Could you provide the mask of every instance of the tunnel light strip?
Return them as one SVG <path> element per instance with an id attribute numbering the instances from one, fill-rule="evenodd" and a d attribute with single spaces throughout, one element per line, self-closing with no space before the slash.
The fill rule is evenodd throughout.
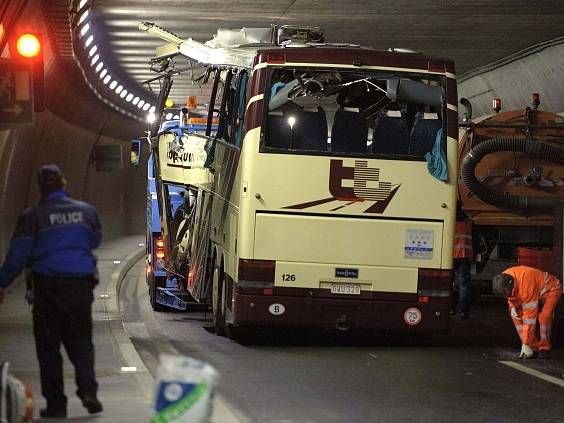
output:
<path id="1" fill-rule="evenodd" d="M 81 37 L 85 35 L 89 30 L 90 29 L 90 25 L 91 24 L 87 23 L 81 28 L 80 32 L 79 32 Z"/>
<path id="2" fill-rule="evenodd" d="M 87 18 L 89 14 L 89 10 L 86 10 L 81 16 L 79 19 L 78 24 L 78 25 L 82 24 L 83 21 Z"/>
<path id="3" fill-rule="evenodd" d="M 94 36 L 91 34 L 86 40 L 85 42 L 85 46 L 88 47 L 93 41 L 94 40 Z"/>
<path id="4" fill-rule="evenodd" d="M 78 16 L 78 20 L 73 20 L 77 24 L 73 24 L 72 33 L 79 35 L 73 37 L 73 48 L 80 68 L 87 84 L 94 92 L 99 99 L 112 107 L 121 113 L 139 120 L 143 120 L 143 118 L 121 107 L 112 100 L 119 97 L 123 101 L 145 111 L 149 110 L 154 112 L 156 107 L 130 92 L 117 80 L 112 78 L 104 64 L 100 49 L 95 42 L 95 38 L 93 32 L 95 28 L 90 26 L 93 24 L 87 20 L 91 18 L 89 0 L 81 0 L 76 7 L 75 12 Z M 84 57 L 91 63 L 88 64 L 94 68 L 89 71 L 87 67 L 83 66 L 81 62 Z M 94 73 L 98 74 L 99 79 L 90 80 Z M 76 43 L 80 38 L 84 44 L 82 45 Z M 111 90 L 111 93 L 105 93 L 104 90 Z M 106 87 L 100 92 L 99 87 Z M 84 54 L 80 50 L 84 50 Z"/>

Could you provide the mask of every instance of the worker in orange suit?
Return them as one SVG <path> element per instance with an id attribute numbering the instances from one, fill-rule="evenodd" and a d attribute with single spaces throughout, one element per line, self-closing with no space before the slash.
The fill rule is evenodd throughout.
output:
<path id="1" fill-rule="evenodd" d="M 469 317 L 470 290 L 471 278 L 471 265 L 473 257 L 472 240 L 472 222 L 458 205 L 455 226 L 453 256 L 454 278 L 454 286 L 458 291 L 458 298 L 457 303 L 451 314 L 458 314 L 463 320 Z"/>
<path id="2" fill-rule="evenodd" d="M 519 357 L 524 359 L 531 358 L 536 355 L 540 358 L 550 358 L 551 345 L 550 337 L 554 311 L 563 291 L 562 283 L 554 276 L 547 272 L 527 266 L 516 266 L 507 269 L 503 272 L 495 276 L 492 282 L 493 293 L 507 298 L 511 317 L 522 342 L 522 347 Z M 540 341 L 537 337 L 537 319 L 539 324 Z"/>

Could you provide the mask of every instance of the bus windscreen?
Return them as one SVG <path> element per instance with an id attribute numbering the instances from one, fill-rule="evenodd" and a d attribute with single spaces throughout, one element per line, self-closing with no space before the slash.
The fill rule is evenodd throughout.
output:
<path id="1" fill-rule="evenodd" d="M 430 153 L 437 144 L 444 145 L 443 90 L 441 79 L 433 75 L 384 72 L 380 71 L 291 68 L 276 68 L 271 71 L 266 95 L 268 99 L 261 151 L 277 153 L 368 156 L 413 160 L 424 160 L 425 153 Z"/>

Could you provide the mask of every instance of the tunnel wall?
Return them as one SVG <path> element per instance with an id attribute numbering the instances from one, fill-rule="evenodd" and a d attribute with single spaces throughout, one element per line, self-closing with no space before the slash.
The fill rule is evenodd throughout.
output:
<path id="1" fill-rule="evenodd" d="M 72 197 L 92 203 L 98 210 L 103 228 L 103 236 L 106 240 L 126 235 L 145 233 L 146 168 L 142 165 L 135 169 L 129 165 L 130 139 L 140 137 L 146 128 L 144 124 L 122 115 L 100 102 L 83 82 L 78 81 L 72 63 L 66 63 L 53 55 L 50 46 L 45 44 L 45 61 L 46 110 L 35 114 L 35 125 L 8 130 L 0 130 L 0 259 L 4 258 L 17 218 L 22 210 L 37 203 L 39 196 L 36 180 L 36 171 L 41 164 L 55 163 L 60 166 L 68 182 L 67 189 Z M 116 144 L 122 146 L 122 161 L 120 170 L 109 172 L 98 172 L 92 160 L 92 150 L 94 145 Z M 36 14 L 33 18 L 38 23 L 38 8 L 28 7 L 30 14 Z M 22 19 L 31 19 L 25 13 Z"/>
<path id="2" fill-rule="evenodd" d="M 465 97 L 471 101 L 473 108 L 473 115 L 478 116 L 492 113 L 491 105 L 492 99 L 497 97 L 502 99 L 502 110 L 518 109 L 530 106 L 530 99 L 533 92 L 539 93 L 541 97 L 540 109 L 556 113 L 564 112 L 564 63 L 564 36 L 532 47 L 500 61 L 477 69 L 465 75 L 459 76 L 458 93 L 460 98 Z"/>

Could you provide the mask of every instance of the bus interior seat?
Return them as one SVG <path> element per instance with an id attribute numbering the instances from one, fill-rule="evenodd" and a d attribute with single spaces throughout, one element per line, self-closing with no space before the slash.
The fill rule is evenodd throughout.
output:
<path id="1" fill-rule="evenodd" d="M 409 132 L 407 123 L 401 112 L 397 111 L 387 111 L 377 115 L 375 120 L 372 147 L 372 154 L 384 154 L 399 155 L 408 153 L 409 141 Z"/>
<path id="2" fill-rule="evenodd" d="M 281 114 L 269 113 L 268 116 L 266 136 L 267 147 L 286 149 L 290 149 L 291 135 L 290 127 L 288 123 L 288 117 Z"/>
<path id="3" fill-rule="evenodd" d="M 415 117 L 414 123 L 411 131 L 409 149 L 409 155 L 424 156 L 426 153 L 431 152 L 435 142 L 437 132 L 442 126 L 441 121 L 436 113 L 430 113 L 418 112 Z"/>
<path id="4" fill-rule="evenodd" d="M 367 149 L 368 127 L 366 120 L 357 112 L 340 109 L 336 111 L 331 132 L 331 149 L 333 152 L 358 153 L 366 153 Z"/>
<path id="5" fill-rule="evenodd" d="M 304 110 L 292 113 L 295 117 L 294 132 L 292 143 L 294 149 L 316 151 L 327 151 L 327 123 L 325 113 L 321 107 L 317 107 L 317 111 L 310 111 Z M 288 127 L 290 126 L 286 123 Z"/>

